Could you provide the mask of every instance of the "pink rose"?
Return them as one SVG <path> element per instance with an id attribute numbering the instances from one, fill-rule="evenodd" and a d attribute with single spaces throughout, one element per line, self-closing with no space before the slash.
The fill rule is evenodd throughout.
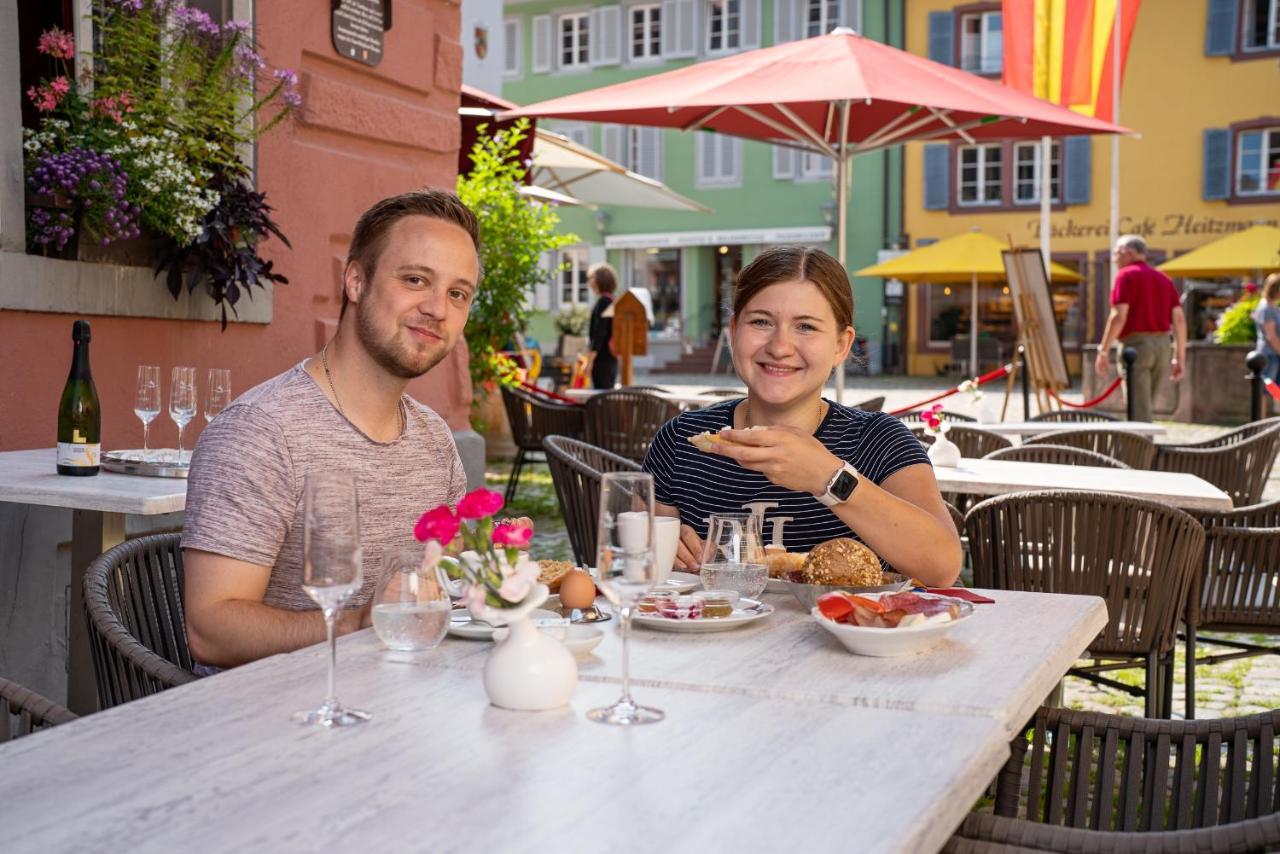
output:
<path id="1" fill-rule="evenodd" d="M 460 520 L 448 506 L 442 505 L 422 515 L 415 526 L 414 535 L 420 541 L 435 540 L 442 544 L 448 544 L 456 537 L 460 528 Z"/>
<path id="2" fill-rule="evenodd" d="M 533 528 L 517 522 L 505 523 L 495 528 L 492 534 L 492 540 L 495 545 L 513 547 L 519 549 L 527 549 L 533 534 Z"/>
<path id="3" fill-rule="evenodd" d="M 501 494 L 483 488 L 479 488 L 463 497 L 458 504 L 457 511 L 458 518 L 473 520 L 491 516 L 503 508 L 504 500 Z"/>

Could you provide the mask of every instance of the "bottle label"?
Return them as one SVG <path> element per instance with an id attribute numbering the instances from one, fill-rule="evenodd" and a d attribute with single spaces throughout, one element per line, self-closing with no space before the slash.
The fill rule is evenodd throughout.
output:
<path id="1" fill-rule="evenodd" d="M 100 465 L 100 443 L 69 443 L 59 442 L 57 446 L 57 465 L 75 467 L 95 467 Z"/>

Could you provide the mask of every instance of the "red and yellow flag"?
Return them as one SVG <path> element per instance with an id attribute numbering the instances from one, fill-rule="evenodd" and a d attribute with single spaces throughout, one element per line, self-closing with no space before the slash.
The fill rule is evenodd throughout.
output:
<path id="1" fill-rule="evenodd" d="M 1120 40 L 1119 63 L 1121 79 L 1141 0 L 1003 0 L 1003 82 L 1010 87 L 1106 121 L 1114 121 L 1113 94 L 1114 54 L 1113 42 L 1117 13 L 1120 17 Z"/>

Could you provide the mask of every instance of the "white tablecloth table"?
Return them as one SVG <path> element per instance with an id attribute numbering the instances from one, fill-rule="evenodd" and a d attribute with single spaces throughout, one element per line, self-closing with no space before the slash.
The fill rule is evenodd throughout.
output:
<path id="1" fill-rule="evenodd" d="M 1096 422 L 1057 422 L 1008 421 L 991 423 L 952 422 L 960 426 L 975 427 L 1011 437 L 1024 437 L 1062 431 L 1090 431 L 1099 430 L 1125 432 L 1153 438 L 1164 436 L 1167 432 L 1166 428 L 1158 424 L 1138 421 Z"/>

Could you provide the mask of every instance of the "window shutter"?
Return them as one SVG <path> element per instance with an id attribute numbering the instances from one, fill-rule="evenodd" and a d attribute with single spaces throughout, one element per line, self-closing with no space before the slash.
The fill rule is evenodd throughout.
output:
<path id="1" fill-rule="evenodd" d="M 1082 205 L 1089 204 L 1091 200 L 1091 185 L 1092 181 L 1091 168 L 1092 139 L 1086 136 L 1077 136 L 1064 138 L 1062 151 L 1065 185 L 1063 189 L 1064 202 L 1068 205 Z"/>
<path id="2" fill-rule="evenodd" d="M 518 76 L 521 71 L 521 19 L 516 18 L 505 20 L 503 33 L 504 43 L 503 47 L 504 59 L 504 74 L 508 76 Z"/>
<path id="3" fill-rule="evenodd" d="M 775 0 L 775 17 L 774 44 L 795 40 L 801 36 L 799 17 L 799 12 L 801 0 Z"/>
<path id="4" fill-rule="evenodd" d="M 661 128 L 643 127 L 637 129 L 637 163 L 631 167 L 634 171 L 658 181 L 663 181 L 663 144 L 664 140 Z"/>
<path id="5" fill-rule="evenodd" d="M 795 149 L 778 145 L 773 145 L 773 176 L 775 180 L 790 180 L 795 177 L 796 169 L 796 161 L 799 153 Z"/>
<path id="6" fill-rule="evenodd" d="M 740 0 L 741 22 L 741 46 L 745 49 L 753 49 L 761 46 L 761 0 Z"/>
<path id="7" fill-rule="evenodd" d="M 741 185 L 742 140 L 736 137 L 723 136 L 721 140 L 721 166 L 722 174 L 727 183 L 734 185 Z"/>
<path id="8" fill-rule="evenodd" d="M 702 183 L 712 181 L 716 178 L 716 154 L 714 146 L 715 140 L 712 134 L 700 132 L 696 136 L 697 147 L 696 154 L 697 172 L 695 178 L 695 183 Z"/>
<path id="9" fill-rule="evenodd" d="M 553 43 L 553 32 L 551 15 L 541 15 L 533 17 L 533 48 L 532 71 L 536 73 L 545 73 L 551 71 L 552 67 Z"/>
<path id="10" fill-rule="evenodd" d="M 624 160 L 624 144 L 625 126 L 614 124 L 603 124 L 601 128 L 601 153 L 604 157 L 629 169 L 631 165 Z"/>
<path id="11" fill-rule="evenodd" d="M 1212 56 L 1229 55 L 1234 53 L 1236 40 L 1239 0 L 1209 0 L 1207 7 L 1205 54 Z"/>
<path id="12" fill-rule="evenodd" d="M 929 24 L 928 55 L 929 59 L 948 65 L 955 65 L 954 56 L 954 35 L 955 17 L 952 11 L 941 11 L 939 12 L 930 12 L 928 19 Z"/>
<path id="13" fill-rule="evenodd" d="M 945 143 L 925 145 L 923 152 L 924 170 L 924 208 L 929 210 L 948 209 L 950 199 L 950 145 Z"/>
<path id="14" fill-rule="evenodd" d="M 840 7 L 840 12 L 839 25 L 853 29 L 857 32 L 861 34 L 861 0 L 841 0 Z"/>
<path id="15" fill-rule="evenodd" d="M 589 37 L 592 66 L 617 65 L 621 63 L 621 7 L 614 5 L 594 8 L 591 13 L 591 29 Z"/>
<path id="16" fill-rule="evenodd" d="M 1226 129 L 1206 129 L 1203 134 L 1203 164 L 1202 195 L 1205 200 L 1219 200 L 1229 198 L 1231 190 L 1230 164 L 1231 160 L 1231 132 Z"/>
<path id="17" fill-rule="evenodd" d="M 696 56 L 698 41 L 696 8 L 695 0 L 662 0 L 661 25 L 662 49 L 664 58 L 684 58 Z"/>

